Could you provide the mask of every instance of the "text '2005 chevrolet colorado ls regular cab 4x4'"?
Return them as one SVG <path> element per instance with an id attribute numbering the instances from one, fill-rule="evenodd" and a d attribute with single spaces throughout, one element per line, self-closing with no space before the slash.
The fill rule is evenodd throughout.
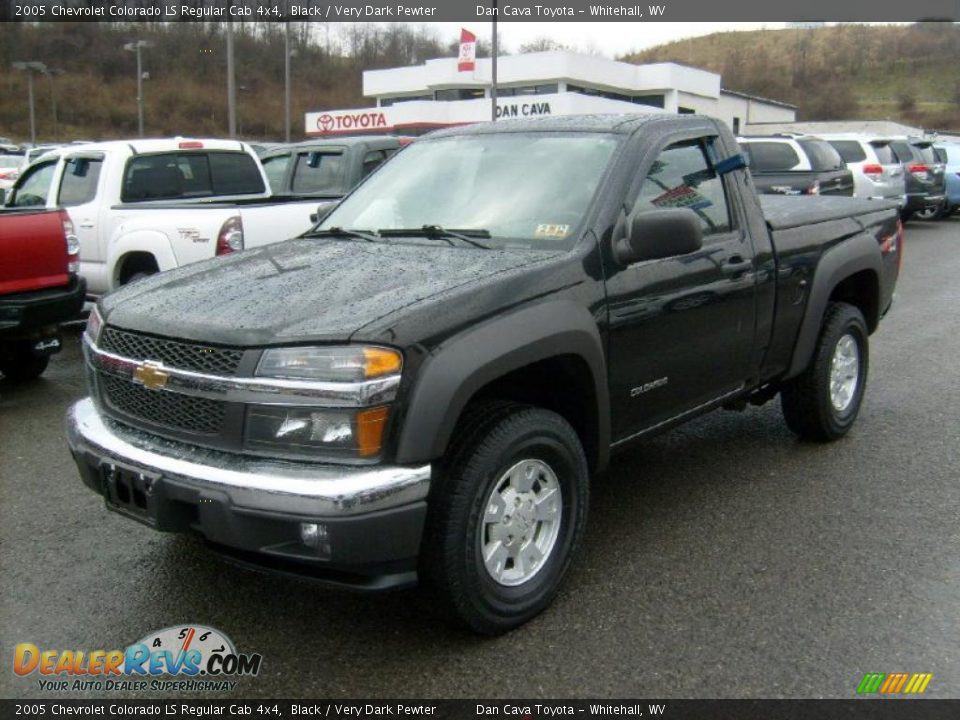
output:
<path id="1" fill-rule="evenodd" d="M 85 484 L 105 496 L 109 508 L 161 530 L 201 533 L 217 550 L 242 562 L 370 589 L 406 586 L 422 578 L 474 630 L 494 634 L 522 624 L 548 605 L 569 567 L 585 529 L 591 477 L 604 470 L 612 451 L 713 408 L 763 402 L 779 394 L 788 425 L 804 438 L 831 440 L 846 434 L 859 412 L 868 372 L 868 339 L 891 302 L 903 241 L 895 205 L 846 199 L 772 198 L 764 213 L 734 139 L 722 123 L 708 118 L 659 114 L 509 121 L 442 131 L 410 145 L 352 192 L 319 226 L 302 238 L 151 277 L 105 297 L 91 318 L 84 342 L 91 396 L 72 407 L 67 418 L 68 440 Z"/>

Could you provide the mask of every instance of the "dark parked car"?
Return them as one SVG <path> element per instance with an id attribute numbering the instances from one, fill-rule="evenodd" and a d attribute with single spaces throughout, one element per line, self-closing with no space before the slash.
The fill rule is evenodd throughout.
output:
<path id="1" fill-rule="evenodd" d="M 905 222 L 916 215 L 931 219 L 941 212 L 946 201 L 946 185 L 944 171 L 945 165 L 934 150 L 933 141 L 908 138 L 898 138 L 889 144 L 904 167 L 907 201 L 900 215 Z"/>
<path id="2" fill-rule="evenodd" d="M 342 196 L 406 144 L 410 139 L 391 136 L 358 136 L 354 137 L 316 139 L 289 145 L 277 145 L 266 150 L 259 156 L 274 194 Z"/>
<path id="3" fill-rule="evenodd" d="M 741 147 L 744 151 L 758 192 L 763 194 L 802 195 L 831 195 L 854 196 L 854 176 L 840 155 L 828 142 L 813 136 L 776 135 L 743 137 L 738 139 Z"/>

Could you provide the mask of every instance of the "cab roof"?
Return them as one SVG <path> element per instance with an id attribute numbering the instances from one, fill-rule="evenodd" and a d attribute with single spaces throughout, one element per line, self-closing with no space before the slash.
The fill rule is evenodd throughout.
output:
<path id="1" fill-rule="evenodd" d="M 485 122 L 443 129 L 429 133 L 425 138 L 437 138 L 457 136 L 489 134 L 507 132 L 593 132 L 623 134 L 630 134 L 640 127 L 656 121 L 676 123 L 679 118 L 697 118 L 704 121 L 704 116 L 692 115 L 678 115 L 662 112 L 643 113 L 552 116 L 517 119 L 502 119 L 495 122 Z"/>

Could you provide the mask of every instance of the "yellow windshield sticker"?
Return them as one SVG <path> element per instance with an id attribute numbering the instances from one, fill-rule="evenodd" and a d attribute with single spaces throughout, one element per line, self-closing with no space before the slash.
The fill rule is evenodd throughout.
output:
<path id="1" fill-rule="evenodd" d="M 535 234 L 536 237 L 555 238 L 564 238 L 569 235 L 570 230 L 570 226 L 566 224 L 538 224 Z"/>

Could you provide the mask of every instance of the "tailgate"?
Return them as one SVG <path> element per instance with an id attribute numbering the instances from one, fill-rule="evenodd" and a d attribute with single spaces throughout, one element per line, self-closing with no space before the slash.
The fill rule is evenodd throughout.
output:
<path id="1" fill-rule="evenodd" d="M 67 251 L 62 216 L 59 210 L 8 210 L 0 213 L 0 294 L 9 294 L 65 285 L 69 282 Z"/>

